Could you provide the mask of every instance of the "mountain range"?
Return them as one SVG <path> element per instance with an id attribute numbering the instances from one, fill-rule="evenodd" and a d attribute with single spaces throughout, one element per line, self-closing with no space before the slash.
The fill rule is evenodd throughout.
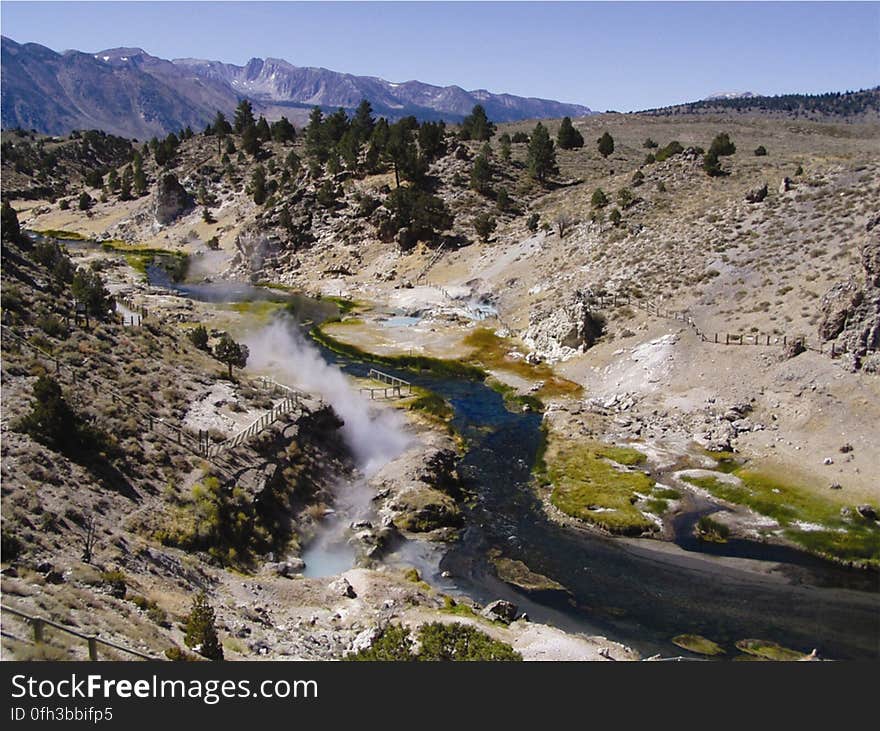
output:
<path id="1" fill-rule="evenodd" d="M 256 111 L 271 120 L 284 115 L 296 124 L 303 124 L 311 107 L 354 109 L 362 99 L 369 99 L 376 114 L 392 118 L 413 115 L 419 118 L 458 122 L 477 104 L 482 104 L 491 120 L 502 122 L 526 119 L 589 115 L 592 111 L 585 106 L 479 90 L 467 91 L 457 86 L 441 87 L 417 81 L 395 83 L 378 78 L 341 73 L 322 68 L 298 67 L 278 58 L 254 58 L 242 67 L 217 61 L 187 58 L 168 60 L 155 57 L 139 48 L 116 48 L 92 54 L 76 51 L 57 52 L 35 43 L 20 44 L 6 37 L 2 38 L 2 128 L 20 127 L 48 134 L 64 134 L 74 129 L 99 129 L 114 134 L 141 139 L 178 130 L 188 125 L 199 130 L 220 110 L 230 115 L 241 98 L 250 99 Z"/>

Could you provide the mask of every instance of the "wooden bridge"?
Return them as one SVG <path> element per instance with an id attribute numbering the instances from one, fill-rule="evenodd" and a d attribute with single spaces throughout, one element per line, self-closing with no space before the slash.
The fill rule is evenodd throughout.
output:
<path id="1" fill-rule="evenodd" d="M 381 387 L 363 387 L 359 389 L 361 393 L 369 393 L 371 399 L 382 398 L 386 399 L 395 397 L 400 398 L 404 395 L 403 391 L 406 389 L 406 395 L 412 395 L 412 385 L 409 381 L 387 374 L 376 369 L 371 369 L 368 374 L 369 378 L 383 384 Z"/>

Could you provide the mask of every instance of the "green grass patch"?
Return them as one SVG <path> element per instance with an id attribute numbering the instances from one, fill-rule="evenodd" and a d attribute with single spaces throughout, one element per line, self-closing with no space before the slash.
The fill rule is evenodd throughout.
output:
<path id="1" fill-rule="evenodd" d="M 185 277 L 189 262 L 189 255 L 184 252 L 127 243 L 119 240 L 110 240 L 101 243 L 101 247 L 104 251 L 119 253 L 125 257 L 127 263 L 136 271 L 145 275 L 147 267 L 151 264 L 155 264 L 166 270 L 174 281 L 180 281 Z"/>
<path id="2" fill-rule="evenodd" d="M 681 492 L 673 488 L 663 487 L 659 488 L 655 487 L 652 493 L 653 496 L 668 500 L 677 500 L 681 498 Z"/>
<path id="3" fill-rule="evenodd" d="M 91 239 L 80 233 L 71 231 L 52 229 L 47 229 L 45 230 L 35 230 L 34 233 L 46 238 L 64 239 L 68 240 L 86 241 Z"/>
<path id="4" fill-rule="evenodd" d="M 625 466 L 634 466 L 642 464 L 647 460 L 646 455 L 639 451 L 632 448 L 603 444 L 596 447 L 595 452 L 599 456 Z"/>
<path id="5" fill-rule="evenodd" d="M 694 653 L 709 656 L 725 655 L 725 650 L 719 645 L 713 641 L 700 635 L 692 634 L 681 634 L 671 639 L 671 641 L 674 645 Z"/>
<path id="6" fill-rule="evenodd" d="M 661 515 L 667 511 L 669 507 L 668 503 L 665 499 L 651 497 L 647 499 L 645 503 L 647 511 L 657 515 Z"/>
<path id="7" fill-rule="evenodd" d="M 567 514 L 594 524 L 611 532 L 629 535 L 637 535 L 656 528 L 655 524 L 634 505 L 639 499 L 636 493 L 645 494 L 652 490 L 655 481 L 641 471 L 624 471 L 617 468 L 603 453 L 609 449 L 608 445 L 594 444 L 576 444 L 554 447 L 551 441 L 551 447 L 546 458 L 548 478 L 553 487 L 551 498 L 552 504 Z"/>
<path id="8" fill-rule="evenodd" d="M 481 369 L 458 360 L 433 358 L 419 355 L 402 355 L 390 356 L 371 353 L 351 344 L 345 343 L 326 333 L 321 327 L 316 325 L 310 331 L 312 338 L 318 343 L 337 353 L 364 361 L 384 364 L 397 368 L 421 372 L 426 371 L 441 377 L 451 377 L 478 380 L 484 380 L 487 374 Z"/>
<path id="9" fill-rule="evenodd" d="M 773 477 L 751 470 L 739 469 L 734 473 L 743 483 L 739 485 L 727 483 L 712 477 L 684 477 L 685 480 L 707 491 L 714 496 L 732 503 L 747 506 L 756 512 L 774 519 L 781 525 L 785 537 L 811 552 L 826 558 L 868 566 L 880 566 L 880 528 L 872 521 L 862 518 L 854 509 L 848 519 L 840 515 L 840 504 Z M 823 530 L 804 530 L 796 523 L 809 523 L 823 526 Z"/>
<path id="10" fill-rule="evenodd" d="M 230 303 L 223 305 L 223 309 L 230 310 L 242 315 L 252 316 L 264 320 L 268 320 L 275 312 L 284 307 L 284 303 L 270 300 L 252 300 L 248 301 Z"/>
<path id="11" fill-rule="evenodd" d="M 503 396 L 505 407 L 510 411 L 517 412 L 521 411 L 524 406 L 535 411 L 543 411 L 544 405 L 539 397 L 529 394 L 519 394 L 515 388 L 496 379 L 489 377 L 486 381 L 486 385 Z"/>
<path id="12" fill-rule="evenodd" d="M 339 309 L 340 315 L 344 315 L 363 306 L 356 301 L 347 299 L 341 297 L 325 296 L 320 299 L 322 299 L 335 303 Z"/>
<path id="13" fill-rule="evenodd" d="M 695 533 L 699 539 L 707 542 L 718 543 L 726 543 L 729 537 L 729 527 L 707 516 L 701 516 L 698 521 L 695 527 Z"/>
<path id="14" fill-rule="evenodd" d="M 454 412 L 451 406 L 443 397 L 436 393 L 425 389 L 418 389 L 420 394 L 406 406 L 410 410 L 423 412 L 443 422 L 447 422 L 453 418 Z"/>
<path id="15" fill-rule="evenodd" d="M 767 660 L 780 661 L 796 661 L 806 657 L 804 653 L 786 648 L 770 641 L 755 639 L 746 639 L 735 642 L 736 646 L 743 653 Z"/>

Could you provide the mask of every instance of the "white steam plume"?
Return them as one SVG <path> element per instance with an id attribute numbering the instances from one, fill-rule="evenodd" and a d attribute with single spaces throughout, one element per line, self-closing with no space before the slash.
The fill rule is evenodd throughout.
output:
<path id="1" fill-rule="evenodd" d="M 321 396 L 331 404 L 344 423 L 342 432 L 360 468 L 368 477 L 405 450 L 410 442 L 404 428 L 402 417 L 392 410 L 383 410 L 377 413 L 371 413 L 369 402 L 353 390 L 345 375 L 337 368 L 326 363 L 316 348 L 305 340 L 296 328 L 280 320 L 275 321 L 248 337 L 245 342 L 250 351 L 248 366 L 271 375 L 281 382 Z"/>

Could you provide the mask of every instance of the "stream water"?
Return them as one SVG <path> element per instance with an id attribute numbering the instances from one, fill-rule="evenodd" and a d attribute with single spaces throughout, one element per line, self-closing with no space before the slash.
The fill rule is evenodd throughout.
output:
<path id="1" fill-rule="evenodd" d="M 469 444 L 458 469 L 474 499 L 466 506 L 466 525 L 459 540 L 445 547 L 411 541 L 400 549 L 395 558 L 417 564 L 429 580 L 447 590 L 455 590 L 483 603 L 499 598 L 510 599 L 533 619 L 573 631 L 603 634 L 646 653 L 683 654 L 669 640 L 679 633 L 706 635 L 734 653 L 733 643 L 740 639 L 761 638 L 807 652 L 816 647 L 823 656 L 838 659 L 880 659 L 880 594 L 877 575 L 837 567 L 788 548 L 742 541 L 719 547 L 687 539 L 690 523 L 711 506 L 678 517 L 678 545 L 651 540 L 609 538 L 588 530 L 560 525 L 548 519 L 533 488 L 531 471 L 540 440 L 540 414 L 508 412 L 500 395 L 480 382 L 401 371 L 381 365 L 380 369 L 441 394 L 454 408 L 453 424 Z M 554 592 L 540 596 L 526 595 L 498 579 L 486 555 L 493 549 L 564 585 L 571 593 Z M 229 301 L 280 296 L 276 292 L 245 286 L 175 285 L 151 270 L 150 279 L 199 300 Z M 320 570 L 345 570 L 354 555 L 317 542 L 307 548 L 306 561 L 324 562 Z M 352 376 L 366 377 L 373 363 L 349 359 L 317 346 L 324 360 Z M 322 320 L 332 303 L 283 296 L 296 304 L 300 319 Z"/>

